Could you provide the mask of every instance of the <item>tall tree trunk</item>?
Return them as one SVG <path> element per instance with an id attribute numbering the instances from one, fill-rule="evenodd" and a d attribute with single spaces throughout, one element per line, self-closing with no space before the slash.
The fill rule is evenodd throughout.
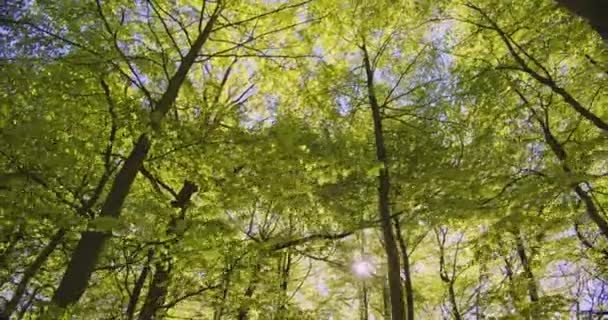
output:
<path id="1" fill-rule="evenodd" d="M 530 299 L 530 302 L 534 304 L 538 302 L 539 298 L 537 286 L 535 277 L 532 270 L 528 256 L 526 253 L 525 247 L 520 233 L 515 234 L 516 238 L 516 250 L 522 266 L 527 283 L 528 294 Z"/>
<path id="2" fill-rule="evenodd" d="M 588 21 L 591 26 L 602 38 L 608 45 L 608 20 L 607 16 L 608 12 L 608 1 L 602 0 L 557 0 L 558 3 L 572 12 Z"/>
<path id="3" fill-rule="evenodd" d="M 254 267 L 251 275 L 249 284 L 244 293 L 245 302 L 239 307 L 237 318 L 239 320 L 248 320 L 249 305 L 248 304 L 256 289 L 259 278 L 259 272 L 261 267 L 261 263 L 257 263 Z"/>
<path id="4" fill-rule="evenodd" d="M 135 283 L 134 287 L 130 296 L 126 312 L 126 320 L 132 320 L 144 285 L 150 270 L 150 264 L 154 254 L 154 250 L 149 248 L 147 255 L 147 259 Z"/>
<path id="5" fill-rule="evenodd" d="M 84 292 L 87 286 L 102 249 L 110 234 L 106 232 L 90 231 L 85 231 L 72 255 L 60 284 L 52 299 L 52 304 L 60 309 L 64 309 L 78 301 Z M 127 159 L 116 176 L 101 210 L 101 216 L 118 218 L 121 213 L 122 206 L 130 190 L 134 180 L 149 152 L 151 145 L 150 139 L 144 132 L 139 138 Z M 151 116 L 151 126 L 156 130 L 160 130 L 161 121 L 173 105 L 178 95 L 180 89 L 197 56 L 213 30 L 213 26 L 223 6 L 219 3 L 209 20 L 192 45 L 188 52 L 182 60 L 176 72 L 169 81 L 168 86 L 158 102 Z"/>
<path id="6" fill-rule="evenodd" d="M 31 264 L 27 267 L 14 291 L 13 295 L 9 302 L 7 303 L 6 308 L 0 318 L 3 316 L 9 318 L 16 310 L 26 291 L 28 285 L 32 278 L 37 274 L 39 270 L 59 244 L 60 244 L 66 233 L 66 229 L 60 228 L 51 238 L 49 242 L 42 250 Z"/>
<path id="7" fill-rule="evenodd" d="M 170 261 L 165 258 L 155 264 L 155 272 L 143 306 L 138 317 L 139 320 L 148 320 L 157 319 L 157 313 L 162 307 L 164 305 L 167 293 L 168 283 L 170 279 Z"/>
<path id="8" fill-rule="evenodd" d="M 414 302 L 413 287 L 412 283 L 410 266 L 409 255 L 405 241 L 403 238 L 400 224 L 398 218 L 394 218 L 394 221 L 397 239 L 400 247 L 402 260 L 405 286 L 404 285 L 406 300 L 406 311 L 408 320 L 414 320 L 415 314 Z"/>
<path id="9" fill-rule="evenodd" d="M 229 267 L 226 271 L 223 277 L 222 282 L 222 291 L 221 302 L 217 304 L 216 308 L 214 311 L 213 320 L 220 320 L 223 316 L 227 297 L 229 292 L 233 268 Z"/>
<path id="10" fill-rule="evenodd" d="M 62 309 L 66 308 L 70 305 L 78 301 L 84 292 L 100 255 L 104 244 L 110 236 L 110 232 L 92 231 L 84 231 L 78 244 L 72 255 L 60 284 L 52 299 L 52 303 Z M 142 134 L 139 138 L 133 149 L 115 178 L 110 191 L 102 207 L 101 216 L 106 217 L 118 218 L 120 214 L 122 206 L 133 182 L 147 155 L 151 144 L 146 134 Z"/>
<path id="11" fill-rule="evenodd" d="M 163 308 L 168 291 L 169 282 L 171 278 L 172 258 L 169 252 L 171 252 L 171 245 L 166 243 L 165 249 L 161 255 L 161 260 L 155 264 L 155 272 L 143 306 L 139 316 L 139 320 L 149 320 L 156 319 L 158 311 Z M 171 203 L 172 206 L 181 210 L 177 217 L 172 218 L 166 232 L 167 236 L 175 236 L 173 244 L 177 243 L 180 239 L 181 234 L 176 230 L 176 226 L 179 221 L 184 221 L 186 217 L 186 212 L 192 195 L 198 191 L 198 186 L 191 181 L 185 180 L 182 188 Z"/>
<path id="12" fill-rule="evenodd" d="M 367 82 L 368 97 L 372 112 L 377 160 L 382 164 L 378 178 L 378 206 L 387 258 L 389 283 L 391 306 L 391 315 L 393 320 L 405 320 L 404 304 L 402 295 L 401 272 L 399 258 L 399 254 L 392 228 L 389 197 L 390 191 L 389 164 L 384 141 L 384 135 L 382 125 L 381 107 L 378 102 L 375 94 L 374 81 L 374 71 L 370 61 L 368 53 L 364 45 L 362 46 Z"/>

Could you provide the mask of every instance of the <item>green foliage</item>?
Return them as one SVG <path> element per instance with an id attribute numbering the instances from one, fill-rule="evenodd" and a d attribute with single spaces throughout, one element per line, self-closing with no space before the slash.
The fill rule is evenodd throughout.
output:
<path id="1" fill-rule="evenodd" d="M 576 20 L 550 0 L 506 1 L 492 0 L 460 1 L 151 1 L 32 1 L 8 6 L 0 33 L 0 273 L 0 296 L 10 299 L 31 272 L 16 308 L 9 310 L 13 317 L 61 319 L 128 319 L 127 309 L 137 286 L 141 285 L 133 319 L 144 309 L 155 276 L 167 274 L 161 286 L 165 296 L 155 304 L 157 317 L 200 319 L 233 319 L 245 314 L 251 319 L 355 319 L 365 310 L 377 319 L 387 316 L 386 254 L 378 209 L 378 176 L 386 170 L 390 179 L 390 207 L 401 257 L 409 259 L 416 316 L 421 319 L 482 317 L 500 319 L 571 317 L 570 312 L 599 294 L 591 289 L 605 285 L 607 239 L 589 212 L 592 207 L 606 221 L 606 131 L 574 107 L 577 103 L 601 121 L 608 121 L 606 47 L 584 21 Z M 82 299 L 66 311 L 50 302 L 82 232 L 89 229 L 111 234 Z M 117 176 L 141 133 L 150 135 L 154 144 L 128 193 L 119 218 L 102 215 L 114 186 L 125 185 Z M 192 44 L 216 11 L 222 10 L 165 116 L 157 108 Z M 369 103 L 372 91 L 379 103 L 387 163 L 377 161 L 377 137 Z M 174 202 L 186 179 L 199 188 L 182 208 Z M 370 88 L 363 63 L 363 49 L 370 55 L 375 83 Z M 370 262 L 374 270 L 357 275 L 355 267 L 359 261 Z M 47 247 L 59 229 L 67 233 L 53 248 Z"/>

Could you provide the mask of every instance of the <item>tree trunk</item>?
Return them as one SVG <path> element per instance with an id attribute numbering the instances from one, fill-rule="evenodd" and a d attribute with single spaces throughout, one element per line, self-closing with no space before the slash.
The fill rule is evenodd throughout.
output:
<path id="1" fill-rule="evenodd" d="M 278 268 L 281 281 L 280 286 L 280 293 L 278 299 L 278 319 L 283 319 L 286 315 L 287 311 L 288 289 L 291 268 L 292 260 L 291 249 L 288 249 L 284 252 L 280 254 Z"/>
<path id="2" fill-rule="evenodd" d="M 378 206 L 382 229 L 385 248 L 387 255 L 387 259 L 391 308 L 392 320 L 405 320 L 404 304 L 402 294 L 399 254 L 392 228 L 389 197 L 390 191 L 389 165 L 384 140 L 381 111 L 375 94 L 374 83 L 374 72 L 365 46 L 363 46 L 364 61 L 367 80 L 368 97 L 372 112 L 377 160 L 381 163 L 382 167 L 380 170 L 378 178 Z"/>
<path id="3" fill-rule="evenodd" d="M 126 315 L 126 320 L 132 320 L 135 312 L 140 295 L 150 270 L 150 264 L 154 254 L 154 250 L 149 248 L 147 255 L 147 259 L 137 279 L 132 292 L 130 296 L 127 308 Z"/>
<path id="4" fill-rule="evenodd" d="M 531 268 L 529 259 L 526 253 L 525 247 L 521 236 L 518 232 L 515 236 L 516 236 L 516 250 L 522 266 L 527 283 L 528 293 L 531 303 L 537 303 L 539 300 L 538 290 L 537 287 L 536 280 Z"/>
<path id="5" fill-rule="evenodd" d="M 608 44 L 608 20 L 607 16 L 608 12 L 608 1 L 602 0 L 557 0 L 558 3 L 572 12 L 588 21 L 591 26 L 602 38 Z"/>
<path id="6" fill-rule="evenodd" d="M 439 270 L 440 278 L 444 284 L 448 285 L 448 299 L 449 299 L 452 311 L 452 314 L 455 320 L 463 320 L 458 307 L 457 299 L 454 288 L 455 283 L 456 279 L 456 271 L 455 273 L 456 265 L 456 256 L 458 253 L 458 248 L 456 249 L 452 274 L 448 275 L 446 263 L 445 248 L 446 239 L 447 235 L 447 231 L 442 228 L 437 229 L 439 230 L 435 230 L 436 237 L 439 248 L 440 253 L 439 258 Z"/>
<path id="7" fill-rule="evenodd" d="M 62 309 L 66 308 L 70 305 L 77 302 L 85 291 L 104 244 L 110 236 L 110 232 L 92 231 L 84 231 L 70 260 L 60 284 L 52 299 L 52 303 Z M 143 162 L 149 151 L 151 143 L 146 135 L 142 134 L 139 138 L 133 149 L 115 178 L 110 191 L 103 205 L 101 212 L 101 216 L 106 217 L 118 218 L 123 204 L 134 180 L 143 163 Z"/>
<path id="8" fill-rule="evenodd" d="M 572 187 L 578 196 L 584 203 L 587 213 L 590 218 L 596 225 L 605 238 L 608 239 L 608 221 L 601 215 L 590 194 L 581 187 L 579 182 L 574 182 Z M 572 176 L 573 174 L 572 170 L 567 163 L 567 154 L 565 150 L 552 133 L 547 123 L 537 117 L 537 119 L 543 131 L 544 139 L 558 159 L 561 162 L 563 170 L 568 176 Z"/>
<path id="9" fill-rule="evenodd" d="M 169 252 L 171 252 L 170 244 L 166 244 L 164 253 L 161 253 L 162 260 L 155 264 L 155 272 L 143 306 L 139 316 L 139 320 L 149 320 L 156 319 L 157 313 L 164 305 L 168 291 L 168 287 L 171 275 L 171 262 L 172 258 Z M 185 180 L 180 192 L 176 196 L 175 200 L 171 202 L 172 206 L 180 209 L 179 216 L 172 218 L 166 231 L 167 236 L 175 236 L 175 243 L 179 241 L 181 234 L 177 232 L 175 227 L 179 221 L 184 221 L 187 209 L 192 195 L 198 191 L 198 186 L 191 181 Z"/>
<path id="10" fill-rule="evenodd" d="M 52 304 L 60 309 L 64 309 L 77 302 L 85 291 L 104 244 L 111 234 L 105 232 L 85 231 L 82 236 L 71 258 L 65 273 L 58 288 L 53 297 Z M 101 216 L 118 218 L 121 213 L 122 206 L 137 174 L 141 168 L 151 146 L 148 136 L 144 132 L 139 138 L 132 151 L 115 178 L 101 211 Z M 150 124 L 156 131 L 160 130 L 160 125 L 163 118 L 174 104 L 182 85 L 198 54 L 213 30 L 213 26 L 221 11 L 221 5 L 219 3 L 206 25 L 200 33 L 181 62 L 175 74 L 171 77 L 167 88 L 161 97 L 151 115 Z"/>
<path id="11" fill-rule="evenodd" d="M 259 272 L 261 267 L 261 263 L 257 263 L 254 267 L 251 275 L 249 284 L 245 291 L 244 296 L 245 303 L 240 306 L 237 318 L 239 320 L 247 320 L 248 318 L 249 307 L 248 304 L 250 299 L 253 295 L 256 289 L 259 278 Z"/>
<path id="12" fill-rule="evenodd" d="M 38 255 L 32 263 L 27 268 L 24 272 L 15 290 L 11 299 L 7 304 L 4 314 L 0 314 L 0 318 L 4 317 L 9 318 L 16 310 L 26 291 L 28 285 L 31 280 L 37 273 L 42 266 L 47 260 L 48 258 L 61 242 L 66 233 L 66 229 L 60 228 L 51 238 L 49 242 Z"/>
<path id="13" fill-rule="evenodd" d="M 360 299 L 360 320 L 368 320 L 369 318 L 369 310 L 368 291 L 367 284 L 364 280 L 361 284 Z"/>
<path id="14" fill-rule="evenodd" d="M 222 298 L 221 302 L 217 304 L 215 311 L 214 310 L 213 320 L 219 320 L 223 317 L 224 309 L 228 295 L 230 287 L 231 280 L 233 267 L 228 267 L 223 277 L 222 282 L 222 294 L 221 298 Z"/>
<path id="15" fill-rule="evenodd" d="M 401 252 L 403 267 L 402 266 L 405 279 L 405 287 L 404 285 L 406 300 L 406 311 L 408 320 L 414 320 L 415 314 L 414 304 L 413 287 L 412 283 L 410 266 L 409 255 L 405 241 L 403 238 L 400 224 L 397 217 L 394 221 L 396 233 L 397 238 Z"/>
<path id="16" fill-rule="evenodd" d="M 141 310 L 138 319 L 141 320 L 148 320 L 157 319 L 156 316 L 159 309 L 161 309 L 165 302 L 170 274 L 170 268 L 168 259 L 162 259 L 164 260 L 155 264 L 155 271 L 152 282 L 148 291 L 144 305 Z"/>

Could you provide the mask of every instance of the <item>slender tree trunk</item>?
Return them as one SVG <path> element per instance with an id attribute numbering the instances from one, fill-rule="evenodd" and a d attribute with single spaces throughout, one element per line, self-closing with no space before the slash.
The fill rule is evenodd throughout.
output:
<path id="1" fill-rule="evenodd" d="M 592 28 L 601 36 L 605 43 L 608 43 L 608 20 L 607 16 L 608 12 L 608 1 L 602 0 L 557 0 L 558 3 L 572 12 L 588 21 Z"/>
<path id="2" fill-rule="evenodd" d="M 155 271 L 152 282 L 148 291 L 145 302 L 139 315 L 139 320 L 149 320 L 156 319 L 158 311 L 163 308 L 167 296 L 169 283 L 171 276 L 172 258 L 169 252 L 171 252 L 170 244 L 166 244 L 165 253 L 161 253 L 162 260 L 155 264 Z M 176 227 L 178 221 L 184 221 L 186 217 L 186 212 L 191 198 L 194 193 L 198 191 L 198 186 L 191 181 L 185 180 L 180 192 L 176 196 L 175 200 L 171 202 L 172 207 L 180 209 L 179 216 L 172 218 L 166 232 L 167 236 L 175 236 L 175 242 L 179 241 L 181 234 L 177 232 Z"/>
<path id="3" fill-rule="evenodd" d="M 72 256 L 59 286 L 52 299 L 52 304 L 60 309 L 64 309 L 77 302 L 85 291 L 103 247 L 110 234 L 106 232 L 87 231 L 82 233 L 82 236 Z M 118 218 L 121 213 L 122 206 L 130 190 L 134 180 L 149 152 L 151 145 L 150 138 L 144 133 L 139 138 L 132 151 L 115 178 L 108 195 L 102 207 L 101 216 Z M 173 105 L 178 95 L 180 89 L 197 56 L 213 30 L 213 26 L 223 6 L 219 3 L 209 20 L 192 45 L 188 52 L 182 60 L 176 72 L 169 81 L 168 86 L 152 112 L 150 125 L 156 130 L 160 130 L 161 121 Z"/>
<path id="4" fill-rule="evenodd" d="M 261 263 L 257 263 L 254 267 L 251 275 L 249 284 L 244 293 L 244 298 L 245 302 L 240 306 L 237 318 L 239 320 L 248 320 L 248 315 L 249 309 L 248 303 L 255 291 L 257 286 L 257 282 L 259 281 L 259 272 L 261 267 Z"/>
<path id="5" fill-rule="evenodd" d="M 157 313 L 162 307 L 164 305 L 167 294 L 168 283 L 170 279 L 170 262 L 167 258 L 155 264 L 155 272 L 143 306 L 138 317 L 139 320 L 148 320 L 157 319 Z"/>
<path id="6" fill-rule="evenodd" d="M 391 308 L 392 310 L 391 315 L 393 320 L 405 320 L 404 304 L 402 294 L 399 254 L 392 228 L 389 197 L 390 191 L 389 164 L 384 141 L 384 137 L 382 123 L 381 107 L 378 103 L 375 93 L 374 84 L 374 72 L 365 46 L 362 46 L 367 81 L 368 97 L 372 112 L 377 160 L 382 164 L 378 178 L 378 205 L 384 241 L 385 249 L 387 256 Z"/>
<path id="7" fill-rule="evenodd" d="M 455 320 L 463 320 L 458 307 L 457 299 L 454 288 L 455 282 L 456 281 L 455 268 L 456 258 L 454 258 L 454 266 L 452 274 L 448 276 L 447 268 L 446 264 L 445 247 L 447 232 L 440 228 L 439 230 L 435 230 L 436 237 L 440 252 L 439 257 L 439 270 L 440 278 L 448 287 L 448 299 L 449 299 L 452 311 L 452 315 Z M 458 251 L 454 254 L 457 255 Z"/>
<path id="8" fill-rule="evenodd" d="M 516 235 L 516 250 L 519 258 L 526 278 L 529 298 L 531 303 L 536 304 L 539 300 L 539 296 L 535 277 L 532 270 L 529 259 L 526 253 L 525 247 L 521 236 L 518 232 Z"/>
<path id="9" fill-rule="evenodd" d="M 404 285 L 406 300 L 406 311 L 408 320 L 414 320 L 415 314 L 414 302 L 413 287 L 412 283 L 410 266 L 409 255 L 405 241 L 403 238 L 400 224 L 398 218 L 394 218 L 395 229 L 397 238 L 401 252 L 403 267 L 405 286 Z"/>
<path id="10" fill-rule="evenodd" d="M 590 218 L 596 225 L 605 238 L 608 239 L 608 222 L 604 216 L 599 211 L 590 194 L 581 187 L 579 182 L 576 182 L 571 185 L 575 192 L 585 205 L 586 211 Z M 573 171 L 567 163 L 567 154 L 565 150 L 552 133 L 547 123 L 537 117 L 537 119 L 543 131 L 544 139 L 558 159 L 562 164 L 563 171 L 569 176 L 573 176 Z"/>
<path id="11" fill-rule="evenodd" d="M 369 318 L 369 310 L 368 291 L 367 284 L 364 280 L 361 284 L 360 299 L 360 320 L 368 320 Z"/>
<path id="12" fill-rule="evenodd" d="M 214 312 L 213 319 L 214 320 L 221 320 L 221 319 L 223 315 L 225 306 L 229 291 L 231 280 L 232 270 L 234 269 L 230 268 L 229 268 L 226 272 L 223 278 L 222 283 L 222 295 L 221 297 L 222 299 L 220 303 L 219 302 Z"/>
<path id="13" fill-rule="evenodd" d="M 448 293 L 450 301 L 452 308 L 452 313 L 454 317 L 455 320 L 462 320 L 462 317 L 459 310 L 456 298 L 456 296 L 454 288 L 454 281 L 450 281 L 448 289 Z"/>
<path id="14" fill-rule="evenodd" d="M 503 256 L 503 260 L 505 263 L 505 273 L 509 282 L 509 295 L 511 298 L 512 307 L 516 309 L 517 310 L 519 310 L 520 304 L 520 298 L 518 294 L 515 286 L 515 282 L 513 268 L 509 256 Z"/>
<path id="15" fill-rule="evenodd" d="M 147 255 L 147 259 L 135 283 L 134 287 L 130 296 L 127 308 L 126 315 L 126 320 L 132 320 L 144 285 L 150 270 L 150 264 L 154 254 L 154 250 L 149 248 Z"/>
<path id="16" fill-rule="evenodd" d="M 37 274 L 39 270 L 59 244 L 60 244 L 66 233 L 66 229 L 60 228 L 51 238 L 49 242 L 38 255 L 32 263 L 26 268 L 15 290 L 12 297 L 8 303 L 4 312 L 0 317 L 4 316 L 8 319 L 15 312 L 26 291 L 28 285 L 32 278 Z"/>
<path id="17" fill-rule="evenodd" d="M 288 288 L 289 281 L 292 261 L 291 250 L 287 249 L 286 252 L 282 253 L 279 259 L 279 275 L 281 280 L 280 287 L 280 294 L 278 298 L 278 318 L 281 319 L 285 317 L 287 310 Z"/>
<path id="18" fill-rule="evenodd" d="M 383 279 L 382 295 L 383 299 L 383 305 L 384 309 L 383 312 L 383 316 L 384 320 L 391 320 L 391 319 L 390 296 L 388 284 L 388 279 L 387 278 Z"/>

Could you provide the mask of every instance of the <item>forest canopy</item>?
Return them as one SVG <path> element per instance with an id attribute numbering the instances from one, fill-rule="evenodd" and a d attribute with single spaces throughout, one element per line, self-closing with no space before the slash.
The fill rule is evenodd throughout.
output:
<path id="1" fill-rule="evenodd" d="M 0 297 L 0 319 L 211 319 L 312 319 L 409 320 L 422 319 L 600 319 L 608 310 L 608 95 L 608 5 L 604 0 L 110 0 L 11 0 L 0 5 Z"/>

